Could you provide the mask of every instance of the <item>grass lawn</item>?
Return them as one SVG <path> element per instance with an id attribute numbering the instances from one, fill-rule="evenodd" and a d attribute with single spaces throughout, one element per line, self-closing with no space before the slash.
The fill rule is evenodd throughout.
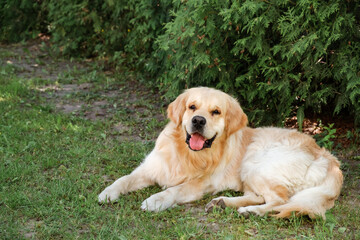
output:
<path id="1" fill-rule="evenodd" d="M 175 207 L 160 213 L 143 212 L 140 208 L 141 202 L 152 194 L 162 190 L 158 187 L 150 187 L 121 197 L 116 203 L 101 205 L 97 204 L 97 195 L 117 178 L 131 172 L 151 150 L 157 135 L 166 123 L 166 105 L 158 94 L 142 83 L 136 82 L 130 73 L 116 73 L 99 70 L 96 62 L 67 61 L 51 58 L 40 48 L 44 45 L 25 45 L 0 46 L 0 239 L 360 239 L 360 164 L 359 149 L 354 144 L 345 150 L 337 149 L 337 154 L 342 162 L 345 180 L 341 196 L 336 202 L 334 208 L 327 212 L 327 220 L 311 220 L 306 217 L 294 217 L 287 219 L 251 216 L 247 220 L 233 209 L 217 210 L 210 214 L 204 213 L 204 207 L 214 196 L 207 195 L 204 199 L 193 203 Z M 235 196 L 241 194 L 229 191 L 221 194 Z"/>

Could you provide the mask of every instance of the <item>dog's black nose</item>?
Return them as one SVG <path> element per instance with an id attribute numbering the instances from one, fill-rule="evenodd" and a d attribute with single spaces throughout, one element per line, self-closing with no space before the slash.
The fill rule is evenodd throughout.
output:
<path id="1" fill-rule="evenodd" d="M 203 127 L 206 123 L 206 119 L 204 117 L 200 116 L 194 116 L 192 119 L 193 126 L 195 126 L 197 128 Z"/>

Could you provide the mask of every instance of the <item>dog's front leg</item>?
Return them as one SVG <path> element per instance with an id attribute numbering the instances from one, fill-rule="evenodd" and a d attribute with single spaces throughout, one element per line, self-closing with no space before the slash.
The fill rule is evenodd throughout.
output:
<path id="1" fill-rule="evenodd" d="M 97 200 L 101 203 L 109 201 L 115 201 L 121 194 L 125 194 L 129 192 L 137 190 L 148 186 L 154 184 L 154 182 L 145 174 L 143 174 L 141 170 L 137 169 L 130 174 L 122 177 L 118 179 L 112 184 L 104 189 L 99 195 Z"/>
<path id="2" fill-rule="evenodd" d="M 174 185 L 166 176 L 166 172 L 168 171 L 167 162 L 165 161 L 163 155 L 155 148 L 145 159 L 142 164 L 138 167 L 130 174 L 122 177 L 117 180 L 111 185 L 106 188 L 100 193 L 98 197 L 98 201 L 102 203 L 104 202 L 116 200 L 120 194 L 125 194 L 129 192 L 133 191 L 158 183 L 161 185 Z"/>
<path id="3" fill-rule="evenodd" d="M 177 203 L 181 204 L 197 200 L 201 198 L 204 194 L 208 192 L 209 186 L 205 180 L 201 179 L 195 179 L 184 183 L 167 189 L 159 193 L 153 195 L 145 200 L 142 204 L 141 209 L 149 211 L 161 211 L 171 207 Z"/>

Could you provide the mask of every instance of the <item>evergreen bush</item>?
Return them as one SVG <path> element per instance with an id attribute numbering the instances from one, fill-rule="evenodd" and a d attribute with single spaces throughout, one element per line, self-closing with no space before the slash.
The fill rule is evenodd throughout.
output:
<path id="1" fill-rule="evenodd" d="M 46 26 L 46 16 L 47 12 L 46 9 L 41 9 L 41 0 L 37 1 L 31 0 L 0 0 L 0 41 L 5 42 L 18 42 L 25 39 L 37 37 L 39 33 L 43 33 L 47 31 Z"/>
<path id="2" fill-rule="evenodd" d="M 236 95 L 245 107 L 251 122 L 267 124 L 279 123 L 295 111 L 301 124 L 306 109 L 318 112 L 330 105 L 335 115 L 345 109 L 353 114 L 359 124 L 360 96 L 360 40 L 360 4 L 356 1 L 315 1 L 303 0 L 295 2 L 291 1 L 216 1 L 188 0 L 174 14 L 174 19 L 166 24 L 166 33 L 158 37 L 159 51 L 166 51 L 169 59 L 159 80 L 164 88 L 171 90 L 167 93 L 172 97 L 178 94 L 178 89 L 199 85 L 215 86 Z"/>
<path id="3" fill-rule="evenodd" d="M 154 0 L 145 1 L 137 0 L 46 0 L 42 1 L 26 0 L 0 0 L 1 11 L 0 22 L 0 39 L 16 41 L 46 30 L 51 34 L 54 48 L 66 54 L 105 57 L 114 64 L 126 64 L 146 76 L 159 86 L 171 100 L 184 88 L 202 85 L 217 87 L 237 97 L 254 124 L 280 124 L 286 117 L 297 115 L 300 126 L 306 112 L 330 111 L 334 114 L 352 114 L 359 125 L 360 121 L 360 31 L 360 2 L 355 0 L 345 0 L 313 1 L 307 0 L 291 1 L 287 0 L 271 1 L 240 0 L 236 1 L 225 0 L 221 1 L 189 0 L 182 1 Z"/>

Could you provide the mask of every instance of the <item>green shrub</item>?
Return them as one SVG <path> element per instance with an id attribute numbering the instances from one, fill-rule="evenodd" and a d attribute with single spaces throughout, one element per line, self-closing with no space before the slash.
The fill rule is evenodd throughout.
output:
<path id="1" fill-rule="evenodd" d="M 360 58 L 360 33 L 359 29 L 360 5 L 355 1 L 256 1 L 194 1 L 189 0 L 174 13 L 174 20 L 166 24 L 166 33 L 158 37 L 159 51 L 164 51 L 169 55 L 169 60 L 159 79 L 161 86 L 169 90 L 168 94 L 172 97 L 178 94 L 178 89 L 199 85 L 208 85 L 218 87 L 237 96 L 246 109 L 252 122 L 270 124 L 282 121 L 296 110 L 299 120 L 303 118 L 305 110 L 320 112 L 325 106 L 330 105 L 335 114 L 345 109 L 357 117 L 358 123 L 360 106 Z"/>
<path id="2" fill-rule="evenodd" d="M 76 56 L 99 57 L 108 59 L 114 65 L 126 65 L 156 83 L 169 99 L 173 99 L 182 89 L 199 85 L 216 87 L 230 93 L 239 99 L 253 124 L 281 124 L 287 116 L 297 115 L 300 127 L 306 112 L 331 112 L 335 114 L 352 114 L 359 125 L 360 121 L 360 91 L 360 2 L 353 0 L 312 1 L 308 0 L 290 1 L 286 0 L 274 1 L 256 1 L 252 0 L 224 1 L 189 0 L 181 1 L 157 0 L 144 1 L 140 0 L 46 0 L 42 1 L 20 0 L 0 0 L 1 11 L 0 22 L 1 31 L 0 35 L 3 40 L 20 40 L 38 32 L 48 30 L 52 37 L 53 47 L 63 53 Z M 12 23 L 9 19 L 13 17 L 17 20 Z"/>
<path id="3" fill-rule="evenodd" d="M 113 41 L 113 38 L 117 38 L 119 45 L 123 44 L 117 37 L 120 33 L 123 37 L 126 32 L 124 26 L 126 22 L 122 25 L 113 25 L 120 31 L 114 36 L 109 37 L 104 28 L 106 28 L 110 13 L 108 12 L 102 12 L 102 8 L 112 9 L 111 1 L 103 1 L 99 0 L 87 1 L 79 0 L 75 1 L 71 0 L 48 0 L 47 5 L 49 10 L 50 30 L 52 36 L 52 40 L 55 44 L 55 49 L 58 48 L 62 53 L 76 56 L 83 54 L 88 57 L 95 56 L 95 53 L 102 53 L 106 50 L 105 41 Z M 118 1 L 120 6 L 126 6 L 125 1 Z M 122 11 L 120 12 L 118 17 L 121 18 Z"/>
<path id="4" fill-rule="evenodd" d="M 9 42 L 18 42 L 25 39 L 37 37 L 40 32 L 46 32 L 46 10 L 42 11 L 41 6 L 41 0 L 37 1 L 33 0 L 0 0 L 0 41 Z"/>
<path id="5" fill-rule="evenodd" d="M 117 64 L 127 64 L 139 70 L 146 69 L 151 72 L 158 72 L 159 68 L 158 65 L 154 64 L 157 60 L 152 57 L 153 47 L 153 43 L 156 37 L 164 32 L 163 25 L 169 21 L 169 11 L 172 5 L 170 1 L 161 1 L 121 0 L 117 1 L 111 0 L 102 1 L 98 0 L 88 1 L 80 0 L 76 1 L 66 0 L 48 0 L 47 6 L 49 10 L 50 27 L 55 49 L 61 47 L 62 53 L 73 55 L 85 54 L 85 56 L 110 57 L 110 62 Z"/>
<path id="6" fill-rule="evenodd" d="M 137 72 L 145 73 L 155 75 L 164 69 L 163 66 L 164 56 L 154 54 L 158 45 L 154 44 L 157 37 L 165 32 L 164 27 L 165 24 L 171 20 L 169 11 L 174 10 L 174 8 L 171 1 L 165 0 L 150 0 L 146 1 L 138 0 L 131 0 L 133 17 L 129 22 L 128 34 L 122 53 L 122 59 L 111 59 L 116 61 L 125 62 L 129 65 L 135 68 Z"/>

